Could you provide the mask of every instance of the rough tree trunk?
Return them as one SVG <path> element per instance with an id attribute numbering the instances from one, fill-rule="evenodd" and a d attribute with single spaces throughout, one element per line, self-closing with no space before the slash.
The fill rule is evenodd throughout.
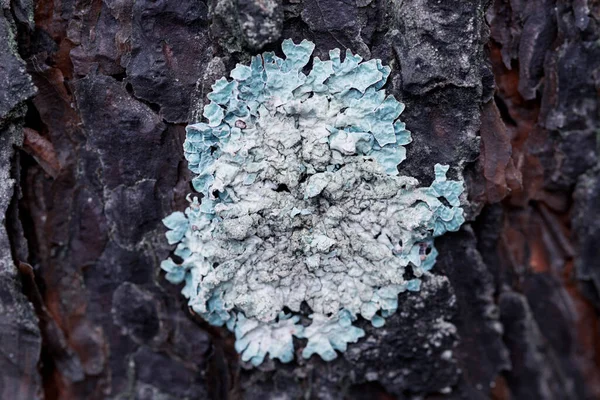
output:
<path id="1" fill-rule="evenodd" d="M 600 307 L 600 169 L 598 159 L 600 69 L 600 3 L 595 0 L 348 0 L 158 0 L 39 0 L 3 1 L 0 17 L 0 215 L 4 215 L 0 229 L 0 399 L 411 399 L 591 399 L 600 397 L 600 342 L 598 318 Z M 379 58 L 393 69 L 386 89 L 407 105 L 403 117 L 414 138 L 402 171 L 427 183 L 435 161 L 453 165 L 452 175 L 465 178 L 469 190 L 468 223 L 459 231 L 436 240 L 441 254 L 434 271 L 439 276 L 437 291 L 403 295 L 399 309 L 382 329 L 365 328 L 368 335 L 331 364 L 314 359 L 286 365 L 271 363 L 250 371 L 241 366 L 227 331 L 211 328 L 190 314 L 178 288 L 166 282 L 158 264 L 170 254 L 160 219 L 174 210 L 182 210 L 191 185 L 182 150 L 185 124 L 195 120 L 213 81 L 261 50 L 275 50 L 285 38 L 312 40 L 321 59 L 333 48 L 348 48 L 368 59 Z"/>

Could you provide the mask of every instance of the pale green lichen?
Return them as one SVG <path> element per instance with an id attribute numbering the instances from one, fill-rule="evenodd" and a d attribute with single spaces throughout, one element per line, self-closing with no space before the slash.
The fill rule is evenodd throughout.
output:
<path id="1" fill-rule="evenodd" d="M 236 347 L 244 360 L 258 366 L 267 354 L 285 363 L 293 360 L 293 336 L 308 340 L 302 355 L 307 358 L 316 353 L 327 361 L 364 335 L 364 331 L 352 324 L 360 315 L 379 328 L 397 308 L 399 292 L 420 290 L 420 275 L 433 267 L 437 255 L 432 238 L 458 229 L 464 220 L 459 198 L 463 190 L 463 182 L 446 180 L 447 167 L 435 165 L 435 179 L 430 187 L 419 187 L 416 179 L 399 175 L 398 166 L 406 157 L 404 146 L 411 142 L 410 134 L 398 117 L 405 107 L 382 89 L 391 70 L 378 60 L 362 61 L 361 57 L 348 52 L 342 62 L 339 50 L 330 51 L 330 60 L 322 61 L 315 57 L 308 75 L 303 72 L 315 45 L 305 40 L 299 46 L 287 39 L 283 44 L 284 60 L 269 52 L 253 58 L 250 66 L 238 65 L 231 73 L 232 80 L 218 79 L 203 111 L 206 121 L 188 126 L 184 152 L 194 176 L 193 185 L 203 198 L 194 197 L 185 213 L 177 212 L 164 219 L 169 243 L 178 243 L 175 254 L 184 261 L 179 264 L 169 259 L 162 263 L 168 281 L 185 284 L 183 292 L 193 310 L 215 326 L 227 325 L 236 335 Z M 311 309 L 310 319 L 300 320 L 302 304 Z M 414 278 L 405 278 L 409 266 Z"/>

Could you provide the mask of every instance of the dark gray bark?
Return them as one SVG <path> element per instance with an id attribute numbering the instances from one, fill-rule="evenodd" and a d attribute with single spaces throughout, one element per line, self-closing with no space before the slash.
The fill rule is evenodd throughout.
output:
<path id="1" fill-rule="evenodd" d="M 23 135 L 22 130 L 25 111 L 25 101 L 36 93 L 30 77 L 25 71 L 25 64 L 18 54 L 15 38 L 16 28 L 12 19 L 0 15 L 0 97 L 0 214 L 2 223 L 0 227 L 0 372 L 0 397 L 24 399 L 34 398 L 42 394 L 42 379 L 37 369 L 42 341 L 36 315 L 32 306 L 22 292 L 15 262 L 28 256 L 16 204 L 19 193 L 19 157 L 16 153 L 16 146 L 22 145 Z"/>
<path id="2" fill-rule="evenodd" d="M 600 181 L 598 154 L 600 67 L 600 3 L 590 0 L 471 0 L 285 0 L 138 1 L 18 0 L 4 4 L 0 20 L 0 215 L 4 216 L 0 231 L 0 398 L 12 399 L 406 399 L 415 398 L 588 399 L 600 397 L 600 338 L 598 331 L 600 276 L 598 204 Z M 459 231 L 436 240 L 440 255 L 432 277 L 420 293 L 402 294 L 399 311 L 379 330 L 364 324 L 367 336 L 332 363 L 299 358 L 288 366 L 269 361 L 259 369 L 249 369 L 239 361 L 229 332 L 211 327 L 191 314 L 177 288 L 167 282 L 158 265 L 172 250 L 164 238 L 163 216 L 185 207 L 191 177 L 182 154 L 185 124 L 197 120 L 212 82 L 262 50 L 277 50 L 283 38 L 316 42 L 315 55 L 323 59 L 331 48 L 348 48 L 367 59 L 378 58 L 393 69 L 386 88 L 407 106 L 402 118 L 413 133 L 402 172 L 428 183 L 434 162 L 452 165 L 451 176 L 464 178 L 468 187 L 467 224 Z"/>

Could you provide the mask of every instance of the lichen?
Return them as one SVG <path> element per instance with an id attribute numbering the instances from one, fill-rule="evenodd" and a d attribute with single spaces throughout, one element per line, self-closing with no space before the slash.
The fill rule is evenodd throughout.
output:
<path id="1" fill-rule="evenodd" d="M 405 106 L 382 89 L 391 70 L 379 60 L 365 61 L 348 51 L 342 62 L 338 48 L 330 52 L 330 60 L 313 59 L 311 71 L 305 72 L 315 45 L 305 40 L 299 46 L 288 40 L 283 42 L 284 60 L 269 52 L 253 58 L 249 66 L 239 65 L 230 73 L 232 79 L 220 78 L 214 85 L 203 114 L 207 121 L 188 126 L 184 152 L 194 176 L 192 183 L 200 195 L 191 197 L 186 213 L 176 212 L 165 219 L 169 244 L 177 244 L 175 255 L 183 260 L 180 264 L 168 259 L 161 264 L 170 283 L 186 282 L 182 291 L 192 309 L 213 325 L 229 327 L 236 335 L 236 347 L 244 360 L 258 366 L 267 354 L 285 363 L 293 360 L 293 336 L 308 340 L 302 355 L 307 358 L 316 353 L 329 362 L 366 333 L 352 324 L 361 316 L 380 328 L 397 309 L 399 293 L 420 290 L 420 276 L 433 267 L 437 254 L 432 239 L 448 231 L 456 231 L 464 221 L 459 199 L 464 184 L 446 179 L 447 166 L 435 165 L 435 179 L 430 187 L 419 187 L 417 179 L 399 175 L 398 165 L 406 158 L 405 146 L 411 142 L 411 134 L 398 118 Z"/>

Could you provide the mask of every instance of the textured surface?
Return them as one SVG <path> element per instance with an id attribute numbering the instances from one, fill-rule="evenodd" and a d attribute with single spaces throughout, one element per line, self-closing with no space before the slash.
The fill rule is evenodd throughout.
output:
<path id="1" fill-rule="evenodd" d="M 247 399 L 407 399 L 412 398 L 591 399 L 600 397 L 598 318 L 597 218 L 593 218 L 598 177 L 599 4 L 594 0 L 513 0 L 400 0 L 300 0 L 120 1 L 42 0 L 5 2 L 0 22 L 0 84 L 0 141 L 19 143 L 24 135 L 23 149 L 12 155 L 11 146 L 1 146 L 2 210 L 8 206 L 0 233 L 3 275 L 0 279 L 0 311 L 11 319 L 2 318 L 0 351 L 17 359 L 0 357 L 1 397 L 31 399 L 44 394 L 47 399 L 178 399 L 182 398 Z M 464 178 L 469 195 L 464 229 L 435 241 L 440 253 L 433 278 L 419 293 L 407 293 L 384 327 L 360 326 L 366 336 L 328 365 L 315 357 L 284 365 L 267 362 L 258 370 L 242 369 L 229 332 L 209 326 L 189 311 L 179 289 L 167 282 L 158 265 L 170 254 L 160 219 L 186 207 L 192 179 L 181 151 L 187 122 L 198 121 L 212 83 L 259 52 L 277 49 L 288 36 L 297 43 L 307 38 L 316 44 L 315 54 L 325 61 L 331 48 L 349 49 L 367 59 L 378 58 L 392 69 L 385 89 L 407 106 L 402 118 L 414 137 L 403 164 L 403 174 L 415 177 L 426 186 L 432 182 L 431 165 L 450 164 L 449 179 Z M 20 292 L 15 262 L 28 262 L 34 269 L 23 266 L 23 289 L 34 306 L 40 325 Z M 11 205 L 15 186 L 22 197 Z M 19 129 L 22 115 L 28 130 Z M 11 237 L 9 252 L 4 227 Z"/>
<path id="2" fill-rule="evenodd" d="M 24 101 L 35 93 L 30 77 L 25 71 L 25 64 L 17 53 L 13 20 L 10 16 L 9 11 L 2 8 L 2 12 L 7 12 L 8 17 L 0 13 L 0 154 L 0 394 L 0 398 L 9 398 L 17 400 L 39 399 L 42 395 L 42 380 L 37 370 L 41 348 L 41 337 L 37 318 L 31 305 L 23 293 L 18 277 L 17 263 L 21 260 L 25 261 L 28 255 L 16 204 L 19 193 L 18 177 L 19 171 L 16 147 L 22 144 L 23 139 L 22 126 L 25 108 Z"/>
<path id="3" fill-rule="evenodd" d="M 462 181 L 446 180 L 449 167 L 435 164 L 432 186 L 420 188 L 418 180 L 398 173 L 412 136 L 398 117 L 405 107 L 382 89 L 391 70 L 377 59 L 364 62 L 348 50 L 342 62 L 339 49 L 331 50 L 328 61 L 310 57 L 315 45 L 307 40 L 295 45 L 289 38 L 282 43 L 285 60 L 267 52 L 253 58 L 250 66 L 238 64 L 231 74 L 231 80 L 217 79 L 203 113 L 207 121 L 188 125 L 184 153 L 194 177 L 192 183 L 197 193 L 184 213 L 178 210 L 164 219 L 168 244 L 177 244 L 174 255 L 182 259 L 181 264 L 169 259 L 160 264 L 168 280 L 176 284 L 186 282 L 181 294 L 189 299 L 189 306 L 213 326 L 226 326 L 236 334 L 236 347 L 244 360 L 260 366 L 266 353 L 287 363 L 293 359 L 292 336 L 308 340 L 302 355 L 307 358 L 316 353 L 329 362 L 365 334 L 363 330 L 351 324 L 360 316 L 379 328 L 385 324 L 385 318 L 397 311 L 399 293 L 420 290 L 421 276 L 433 267 L 438 253 L 432 241 L 448 231 L 457 231 L 465 220 L 460 198 L 465 189 Z M 298 315 L 290 319 L 286 309 L 297 315 L 303 307 L 309 309 L 310 326 L 300 323 Z M 311 62 L 312 68 L 306 75 L 301 70 Z"/>

